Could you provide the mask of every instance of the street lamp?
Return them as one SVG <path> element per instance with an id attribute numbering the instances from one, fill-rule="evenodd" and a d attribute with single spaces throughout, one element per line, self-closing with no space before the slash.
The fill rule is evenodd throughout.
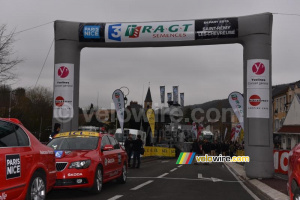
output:
<path id="1" fill-rule="evenodd" d="M 123 86 L 120 88 L 119 89 L 123 92 L 124 96 L 124 103 L 126 106 L 128 99 L 127 100 L 127 95 L 129 95 L 130 90 L 127 88 L 129 87 Z M 123 88 L 127 89 L 127 93 L 125 95 L 125 91 L 124 93 L 122 89 Z"/>

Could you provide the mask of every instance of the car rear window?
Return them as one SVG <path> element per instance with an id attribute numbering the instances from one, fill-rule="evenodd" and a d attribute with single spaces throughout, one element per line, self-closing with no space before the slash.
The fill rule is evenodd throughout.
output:
<path id="1" fill-rule="evenodd" d="M 91 150 L 96 149 L 98 144 L 99 138 L 97 137 L 63 137 L 61 138 L 56 138 L 51 141 L 47 146 L 51 147 L 55 150 Z"/>
<path id="2" fill-rule="evenodd" d="M 0 147 L 12 147 L 25 146 L 29 146 L 29 140 L 27 134 L 18 126 L 9 122 L 1 121 L 0 122 Z"/>

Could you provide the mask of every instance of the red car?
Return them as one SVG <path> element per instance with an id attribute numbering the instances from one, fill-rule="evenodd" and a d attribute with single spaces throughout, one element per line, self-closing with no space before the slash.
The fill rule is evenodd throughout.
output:
<path id="1" fill-rule="evenodd" d="M 0 200 L 17 199 L 45 199 L 47 192 L 52 188 L 55 183 L 56 178 L 55 157 L 53 149 L 42 144 L 25 128 L 19 120 L 15 119 L 6 119 L 0 118 L 0 193 Z"/>
<path id="2" fill-rule="evenodd" d="M 296 199 L 300 199 L 300 144 L 299 144 L 292 149 L 289 154 L 288 174 L 288 179 L 287 188 L 290 195 L 290 198 L 291 200 Z"/>
<path id="3" fill-rule="evenodd" d="M 102 184 L 108 181 L 115 179 L 122 183 L 125 183 L 127 178 L 127 154 L 120 146 L 116 139 L 112 135 L 98 133 L 96 132 L 78 131 L 76 132 L 71 132 L 56 134 L 54 139 L 47 145 L 55 150 L 57 175 L 57 179 L 54 188 L 88 188 L 95 193 L 100 193 L 102 189 Z"/>

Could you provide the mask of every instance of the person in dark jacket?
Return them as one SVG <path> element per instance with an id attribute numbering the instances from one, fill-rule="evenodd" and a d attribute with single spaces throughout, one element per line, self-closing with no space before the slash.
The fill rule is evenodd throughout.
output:
<path id="1" fill-rule="evenodd" d="M 59 133 L 61 128 L 61 124 L 57 123 L 54 124 L 54 129 L 50 136 L 49 137 L 50 142 L 54 137 L 55 135 Z"/>
<path id="2" fill-rule="evenodd" d="M 141 135 L 137 135 L 137 139 L 135 141 L 134 139 L 133 146 L 133 164 L 132 168 L 140 168 L 140 155 L 143 147 L 143 143 L 141 139 Z M 136 164 L 136 160 L 137 162 L 137 167 Z"/>
<path id="3" fill-rule="evenodd" d="M 133 150 L 133 142 L 134 142 L 132 138 L 132 136 L 130 133 L 127 139 L 126 138 L 124 145 L 126 153 L 127 151 L 128 159 L 128 167 L 131 167 L 131 158 Z"/>

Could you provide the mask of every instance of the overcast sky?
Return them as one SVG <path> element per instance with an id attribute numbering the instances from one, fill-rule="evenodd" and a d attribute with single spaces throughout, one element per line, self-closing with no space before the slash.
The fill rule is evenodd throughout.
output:
<path id="1" fill-rule="evenodd" d="M 225 45 L 157 48 L 118 49 L 98 48 L 84 48 L 81 55 L 80 94 L 80 106 L 85 107 L 92 103 L 97 106 L 97 96 L 99 91 L 99 107 L 110 107 L 112 91 L 126 85 L 131 90 L 128 99 L 140 102 L 144 101 L 149 82 L 151 89 L 153 102 L 160 102 L 159 86 L 166 85 L 166 92 L 171 92 L 173 85 L 179 85 L 179 92 L 185 92 L 185 105 L 202 103 L 212 100 L 226 98 L 233 91 L 243 92 L 242 67 L 243 47 L 238 44 Z M 247 1 L 243 0 L 156 0 L 147 1 L 141 0 L 47 0 L 0 0 L 0 24 L 7 24 L 9 32 L 15 28 L 16 32 L 57 20 L 63 20 L 83 22 L 133 22 L 183 20 L 228 17 L 235 17 L 268 12 L 274 13 L 273 24 L 272 57 L 273 85 L 287 83 L 300 80 L 299 48 L 300 44 L 300 1 L 258 0 Z M 17 55 L 25 60 L 16 69 L 20 80 L 12 87 L 33 87 L 39 74 L 54 37 L 53 23 L 18 34 L 15 38 L 14 49 Z M 54 51 L 53 46 L 38 83 L 53 90 Z"/>

